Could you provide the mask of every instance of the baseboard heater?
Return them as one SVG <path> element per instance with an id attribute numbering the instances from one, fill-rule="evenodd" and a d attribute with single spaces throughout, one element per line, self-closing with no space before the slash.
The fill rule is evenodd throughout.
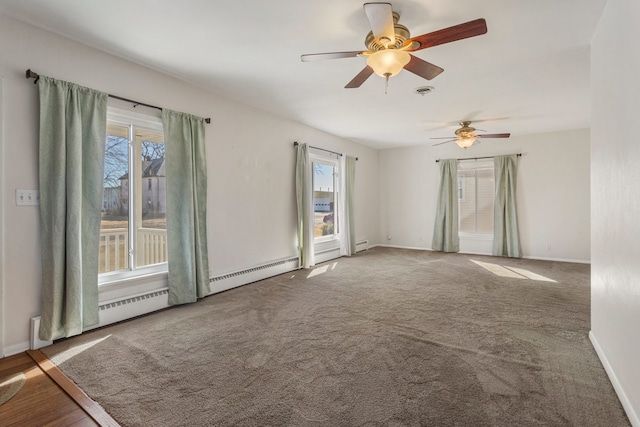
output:
<path id="1" fill-rule="evenodd" d="M 210 295 L 247 284 L 292 271 L 298 268 L 298 257 L 291 257 L 248 269 L 237 271 L 214 277 L 209 279 L 210 287 Z"/>
<path id="2" fill-rule="evenodd" d="M 320 251 L 315 252 L 315 263 L 318 264 L 334 259 L 341 257 L 339 248 L 331 248 Z M 363 251 L 368 249 L 368 240 L 364 240 L 356 243 L 356 253 Z"/>
<path id="3" fill-rule="evenodd" d="M 169 307 L 168 300 L 168 289 L 161 289 L 115 300 L 107 301 L 99 305 L 99 313 L 100 323 L 94 327 L 104 326 L 163 309 Z M 93 329 L 93 327 L 85 329 Z"/>
<path id="4" fill-rule="evenodd" d="M 356 242 L 356 253 L 368 250 L 368 240 L 361 240 L 363 241 Z"/>
<path id="5" fill-rule="evenodd" d="M 100 323 L 84 330 L 86 331 L 122 321 L 163 309 L 169 307 L 168 300 L 168 289 L 164 288 L 127 297 L 103 302 L 99 306 L 99 313 Z M 282 274 L 293 271 L 298 269 L 298 257 L 289 257 L 283 259 L 246 269 L 228 273 L 210 278 L 210 295 Z M 39 317 L 31 319 L 31 349 L 37 349 L 51 343 L 38 340 Z M 322 252 L 320 258 L 332 259 L 339 257 L 339 250 L 331 250 Z M 364 240 L 356 243 L 356 253 L 368 249 L 368 241 Z"/>

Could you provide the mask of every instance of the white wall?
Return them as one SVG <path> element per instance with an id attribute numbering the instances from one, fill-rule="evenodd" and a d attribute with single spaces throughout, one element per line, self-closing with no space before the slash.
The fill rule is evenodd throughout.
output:
<path id="1" fill-rule="evenodd" d="M 585 129 L 524 136 L 513 136 L 509 139 L 487 140 L 466 150 L 462 150 L 453 143 L 437 147 L 429 145 L 380 151 L 380 237 L 385 245 L 429 249 L 431 245 L 439 183 L 439 166 L 435 159 L 475 157 L 522 153 L 518 161 L 517 203 L 522 249 L 525 257 L 586 262 L 590 260 L 589 130 Z M 462 239 L 460 251 L 471 253 L 491 253 L 491 241 L 473 241 Z M 491 128 L 501 132 L 500 122 L 491 123 Z"/>
<path id="2" fill-rule="evenodd" d="M 635 0 L 617 0 L 608 2 L 592 43 L 592 127 L 591 131 L 592 251 L 591 338 L 633 425 L 640 426 L 640 307 L 640 228 L 638 221 L 640 214 L 640 144 L 633 127 L 638 120 L 638 100 L 640 96 L 640 52 L 637 45 L 640 38 L 640 3 Z"/>
<path id="3" fill-rule="evenodd" d="M 3 355 L 26 349 L 29 338 L 29 319 L 40 313 L 40 286 L 41 276 L 39 230 L 39 212 L 37 207 L 17 207 L 13 199 L 14 189 L 38 189 L 38 94 L 32 80 L 25 80 L 24 72 L 28 67 L 39 73 L 150 104 L 212 118 L 212 124 L 207 126 L 208 198 L 208 233 L 211 276 L 251 267 L 296 255 L 296 220 L 294 179 L 295 157 L 294 140 L 359 157 L 356 175 L 356 240 L 368 239 L 372 244 L 378 241 L 377 192 L 378 154 L 375 150 L 216 96 L 190 84 L 37 29 L 0 15 L 0 76 L 4 78 L 4 166 L 1 171 L 4 197 L 2 201 L 5 252 L 1 267 L 4 280 L 4 321 L 2 325 L 4 341 Z"/>
<path id="4" fill-rule="evenodd" d="M 4 161 L 4 115 L 3 108 L 4 106 L 3 97 L 4 80 L 0 74 L 0 358 L 2 355 L 2 349 L 4 349 L 4 328 L 3 326 L 6 322 L 4 316 L 4 306 L 5 302 L 4 289 L 4 269 L 2 260 L 4 259 L 5 248 L 4 227 L 4 172 L 5 168 Z"/>

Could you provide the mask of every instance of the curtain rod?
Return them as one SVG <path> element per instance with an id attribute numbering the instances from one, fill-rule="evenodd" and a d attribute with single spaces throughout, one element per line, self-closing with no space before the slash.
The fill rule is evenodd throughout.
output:
<path id="1" fill-rule="evenodd" d="M 163 108 L 133 100 L 118 96 L 110 94 L 108 94 L 109 97 L 127 102 L 134 104 L 134 108 L 139 105 L 160 110 L 162 112 Z M 34 84 L 38 82 L 39 74 L 34 72 L 30 69 L 28 69 L 25 74 L 27 79 L 31 78 L 35 79 Z M 210 124 L 211 122 L 211 118 L 205 118 L 205 123 Z"/>
<path id="2" fill-rule="evenodd" d="M 455 159 L 456 160 L 460 161 L 465 160 L 471 160 L 488 159 L 492 159 L 496 157 L 497 156 L 486 156 L 484 157 L 467 158 Z M 519 157 L 523 155 L 521 153 L 517 153 L 516 156 Z M 440 162 L 440 159 L 438 159 L 434 161 L 437 163 Z"/>
<path id="3" fill-rule="evenodd" d="M 339 156 L 343 156 L 343 154 L 338 152 L 336 152 L 329 150 L 309 145 L 309 147 L 315 149 L 331 153 Z M 299 144 L 296 140 L 293 144 L 294 146 L 298 146 Z M 356 161 L 358 161 L 358 157 L 355 157 Z"/>

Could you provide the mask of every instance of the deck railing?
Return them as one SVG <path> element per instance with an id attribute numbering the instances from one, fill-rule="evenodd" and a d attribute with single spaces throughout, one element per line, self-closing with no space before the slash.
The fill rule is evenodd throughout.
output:
<path id="1" fill-rule="evenodd" d="M 128 245 L 128 230 L 125 228 L 101 229 L 100 238 L 99 267 L 99 273 L 121 270 L 129 268 Z M 137 235 L 138 245 L 137 257 L 136 262 L 137 266 L 142 266 L 162 263 L 167 261 L 167 242 L 166 229 L 140 228 Z"/>
<path id="2" fill-rule="evenodd" d="M 138 266 L 162 263 L 167 261 L 167 237 L 165 229 L 141 228 L 138 231 L 138 243 L 137 264 Z"/>

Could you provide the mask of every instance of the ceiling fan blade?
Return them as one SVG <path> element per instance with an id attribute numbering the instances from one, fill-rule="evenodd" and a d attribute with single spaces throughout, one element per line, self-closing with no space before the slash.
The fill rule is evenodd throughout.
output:
<path id="1" fill-rule="evenodd" d="M 392 5 L 389 3 L 382 3 L 376 2 L 374 3 L 365 3 L 363 7 L 376 41 L 385 46 L 389 44 L 393 45 L 395 42 L 395 31 L 394 26 Z M 381 42 L 380 38 L 385 38 L 389 40 Z"/>
<path id="2" fill-rule="evenodd" d="M 480 138 L 508 138 L 510 137 L 510 133 L 500 133 L 498 134 L 478 134 L 477 137 Z"/>
<path id="3" fill-rule="evenodd" d="M 417 46 L 412 46 L 406 50 L 411 52 L 451 42 L 480 35 L 487 33 L 487 28 L 485 19 L 480 18 L 469 22 L 457 25 L 409 39 L 404 43 L 404 47 L 417 43 Z"/>
<path id="4" fill-rule="evenodd" d="M 411 55 L 410 61 L 403 68 L 415 74 L 428 80 L 432 79 L 444 71 L 442 68 L 421 59 Z"/>
<path id="5" fill-rule="evenodd" d="M 308 62 L 320 60 L 337 59 L 341 58 L 345 58 L 356 57 L 364 53 L 363 51 L 350 51 L 346 52 L 331 52 L 327 53 L 307 54 L 301 55 L 301 62 Z"/>
<path id="6" fill-rule="evenodd" d="M 450 139 L 450 140 L 442 142 L 435 144 L 431 145 L 435 147 L 436 146 L 442 145 L 447 143 L 456 141 L 456 139 Z"/>
<path id="7" fill-rule="evenodd" d="M 372 68 L 371 67 L 367 65 L 364 69 L 353 78 L 345 87 L 346 88 L 357 88 L 361 86 L 373 73 L 374 72 Z"/>

